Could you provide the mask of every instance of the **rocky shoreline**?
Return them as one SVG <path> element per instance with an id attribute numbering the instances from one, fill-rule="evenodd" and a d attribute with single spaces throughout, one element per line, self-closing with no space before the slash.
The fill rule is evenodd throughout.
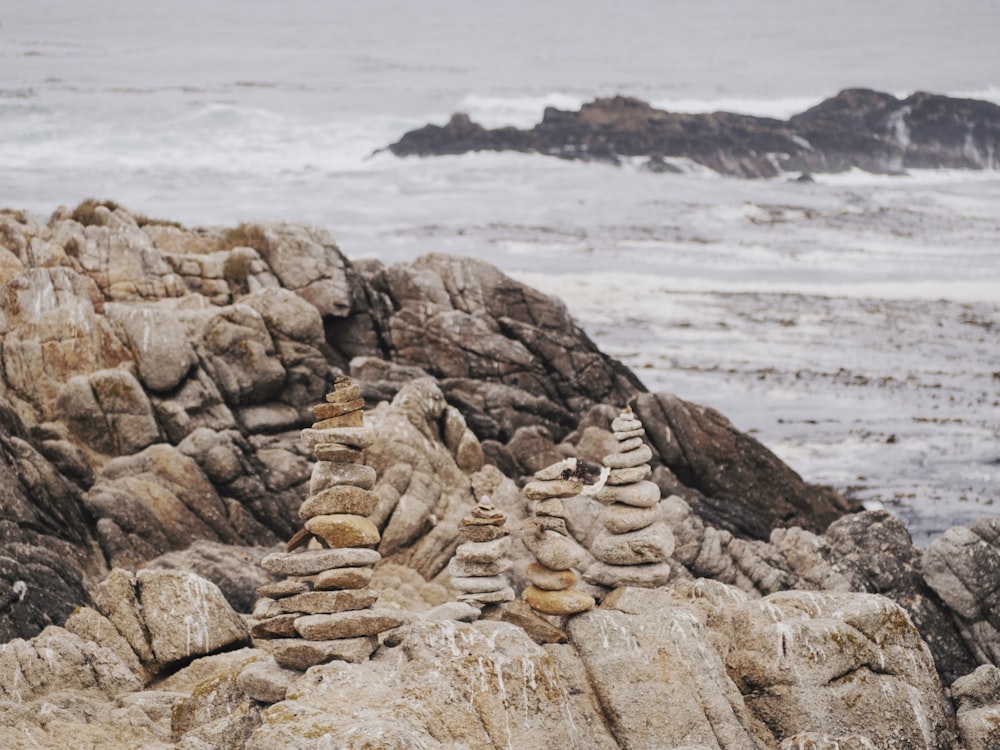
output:
<path id="1" fill-rule="evenodd" d="M 860 510 L 831 489 L 810 485 L 719 413 L 664 393 L 649 393 L 632 372 L 597 349 L 560 303 L 480 262 L 437 254 L 387 267 L 377 261 L 349 262 L 325 232 L 288 223 L 191 230 L 93 201 L 40 223 L 17 211 L 0 212 L 0 329 L 3 375 L 0 397 L 0 539 L 0 745 L 62 748 L 71 736 L 102 747 L 258 748 L 311 747 L 323 736 L 331 747 L 529 747 L 886 748 L 995 747 L 1000 706 L 1000 619 L 993 591 L 1000 572 L 1000 519 L 949 530 L 925 551 L 914 546 L 903 524 L 888 513 Z M 372 562 L 364 584 L 391 615 L 357 656 L 332 654 L 304 673 L 277 664 L 255 599 L 306 594 L 290 567 L 269 573 L 258 562 L 301 534 L 303 518 L 305 499 L 325 492 L 308 434 L 326 396 L 346 387 L 350 375 L 364 404 L 365 446 L 323 449 L 362 478 Z M 504 525 L 512 529 L 507 562 L 455 556 L 465 527 Z M 580 485 L 596 481 L 601 463 L 625 474 L 590 494 L 554 485 L 567 458 L 580 467 Z M 568 549 L 565 567 L 537 542 L 549 538 Z M 519 599 L 501 602 L 501 573 Z M 633 543 L 628 560 L 608 545 Z M 531 605 L 569 607 L 540 615 Z"/>
<path id="2" fill-rule="evenodd" d="M 644 170 L 681 172 L 685 162 L 692 162 L 722 174 L 748 178 L 768 178 L 784 173 L 803 174 L 841 172 L 854 168 L 878 174 L 898 174 L 910 169 L 1000 169 L 1000 106 L 990 102 L 918 92 L 904 99 L 866 89 L 847 89 L 786 121 L 731 113 L 683 114 L 658 110 L 646 102 L 626 96 L 596 99 L 574 112 L 546 108 L 542 121 L 529 130 L 506 127 L 489 130 L 463 114 L 455 114 L 445 126 L 429 125 L 409 132 L 386 148 L 397 156 L 455 155 L 476 151 L 513 151 L 538 153 L 565 159 L 620 164 L 625 159 L 641 159 Z"/>

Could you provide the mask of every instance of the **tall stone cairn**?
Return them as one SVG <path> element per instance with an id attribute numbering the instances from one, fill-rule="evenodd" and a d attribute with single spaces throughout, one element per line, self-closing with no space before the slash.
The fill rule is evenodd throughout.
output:
<path id="1" fill-rule="evenodd" d="M 536 472 L 532 480 L 524 487 L 523 494 L 528 501 L 532 516 L 526 523 L 522 541 L 538 562 L 528 564 L 525 572 L 530 584 L 522 594 L 523 599 L 534 611 L 544 615 L 563 616 L 575 614 L 592 609 L 595 604 L 595 599 L 585 592 L 573 588 L 577 581 L 577 574 L 574 569 L 583 562 L 584 552 L 577 542 L 568 535 L 566 525 L 567 512 L 563 500 L 580 494 L 583 489 L 583 481 L 576 473 L 576 459 L 568 459 Z"/>
<path id="2" fill-rule="evenodd" d="M 603 458 L 603 464 L 610 469 L 605 485 L 595 496 L 604 504 L 600 517 L 603 528 L 594 539 L 590 551 L 598 561 L 585 572 L 584 579 L 588 582 L 610 587 L 628 586 L 657 587 L 666 584 L 670 577 L 671 569 L 668 560 L 674 549 L 674 538 L 670 527 L 659 520 L 658 504 L 662 498 L 658 486 L 650 480 L 652 451 L 643 441 L 645 432 L 641 422 L 634 415 L 628 406 L 612 423 L 612 431 L 618 443 L 617 451 Z"/>
<path id="3" fill-rule="evenodd" d="M 364 463 L 364 450 L 374 442 L 374 430 L 364 425 L 363 405 L 359 387 L 346 376 L 338 377 L 326 403 L 314 406 L 314 427 L 302 431 L 302 438 L 318 458 L 310 480 L 310 493 L 298 511 L 305 526 L 287 543 L 286 552 L 266 555 L 260 563 L 266 571 L 287 577 L 282 581 L 257 588 L 259 598 L 253 614 L 259 619 L 251 631 L 254 638 L 269 639 L 270 649 L 279 666 L 301 670 L 333 660 L 364 662 L 378 646 L 378 633 L 397 627 L 405 621 L 393 610 L 374 608 L 379 594 L 368 587 L 380 555 L 373 547 L 381 540 L 379 530 L 367 517 L 375 508 L 378 498 L 373 489 L 377 473 Z"/>
<path id="4" fill-rule="evenodd" d="M 458 533 L 459 544 L 447 567 L 454 588 L 462 592 L 457 599 L 478 606 L 512 601 L 516 596 L 503 573 L 512 566 L 507 556 L 511 542 L 509 531 L 505 528 L 506 516 L 496 509 L 488 496 L 484 496 L 468 516 L 464 517 Z"/>

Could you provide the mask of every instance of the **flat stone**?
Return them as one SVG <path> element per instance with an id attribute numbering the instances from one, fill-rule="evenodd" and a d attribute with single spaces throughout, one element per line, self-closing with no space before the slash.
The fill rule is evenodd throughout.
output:
<path id="1" fill-rule="evenodd" d="M 371 467 L 364 464 L 352 463 L 334 463 L 327 461 L 317 461 L 314 465 L 310 481 L 309 494 L 314 495 L 330 487 L 342 485 L 348 485 L 360 488 L 364 490 L 371 490 L 375 485 L 377 478 L 376 471 Z"/>
<path id="2" fill-rule="evenodd" d="M 668 559 L 674 548 L 674 537 L 669 527 L 664 522 L 657 522 L 643 529 L 622 534 L 612 534 L 603 529 L 595 538 L 591 548 L 591 554 L 600 561 L 614 565 L 625 565 L 662 562 Z"/>
<path id="3" fill-rule="evenodd" d="M 297 613 L 293 614 L 289 613 L 282 613 L 259 621 L 251 626 L 251 634 L 254 638 L 265 639 L 284 637 L 295 637 L 297 634 L 294 628 L 294 620 L 300 615 Z"/>
<path id="4" fill-rule="evenodd" d="M 372 567 L 346 567 L 327 570 L 318 574 L 314 580 L 313 585 L 316 590 L 358 589 L 366 587 L 372 579 L 373 571 Z"/>
<path id="5" fill-rule="evenodd" d="M 471 516 L 461 518 L 461 526 L 504 526 L 506 518 L 502 514 L 498 516 L 485 518 Z"/>
<path id="6" fill-rule="evenodd" d="M 308 448 L 312 449 L 321 444 L 333 444 L 344 445 L 360 449 L 367 448 L 375 442 L 375 431 L 369 427 L 335 427 L 337 428 L 319 429 L 309 428 L 301 430 L 301 438 Z"/>
<path id="7" fill-rule="evenodd" d="M 485 542 L 467 542 L 458 546 L 455 553 L 455 558 L 465 561 L 484 563 L 494 562 L 508 554 L 511 546 L 511 540 L 508 535 L 494 540 Z"/>
<path id="8" fill-rule="evenodd" d="M 583 483 L 581 479 L 573 478 L 574 479 L 534 480 L 525 485 L 522 491 L 523 495 L 529 500 L 543 500 L 551 498 L 565 498 L 579 495 L 583 488 Z"/>
<path id="9" fill-rule="evenodd" d="M 605 485 L 595 496 L 598 501 L 605 503 L 621 503 L 638 507 L 646 508 L 655 506 L 661 498 L 660 488 L 653 482 L 646 480 L 626 485 Z"/>
<path id="10" fill-rule="evenodd" d="M 322 538 L 333 547 L 337 548 L 354 547 L 364 547 L 377 544 L 381 538 L 378 528 L 369 520 L 363 516 L 351 514 L 329 514 L 316 516 L 306 521 L 305 526 L 310 532 Z"/>
<path id="11" fill-rule="evenodd" d="M 672 574 L 670 563 L 666 561 L 658 563 L 633 565 L 613 565 L 598 561 L 591 566 L 582 576 L 585 582 L 614 588 L 629 586 L 647 588 L 654 588 L 666 585 L 669 581 Z"/>
<path id="12" fill-rule="evenodd" d="M 593 609 L 595 602 L 594 598 L 584 592 L 573 589 L 568 589 L 556 591 L 546 591 L 529 585 L 522 594 L 524 601 L 537 612 L 548 615 L 562 616 L 575 614 Z"/>
<path id="13" fill-rule="evenodd" d="M 278 665 L 272 657 L 253 662 L 244 667 L 237 678 L 237 686 L 247 695 L 254 700 L 264 703 L 275 703 L 285 700 L 288 688 L 293 680 L 299 676 L 298 670 L 290 670 Z"/>
<path id="14" fill-rule="evenodd" d="M 273 583 L 264 585 L 257 588 L 256 593 L 261 597 L 275 599 L 305 592 L 311 590 L 311 585 L 307 582 L 291 580 L 283 580 Z"/>
<path id="15" fill-rule="evenodd" d="M 295 629 L 304 639 L 319 641 L 354 638 L 362 636 L 372 636 L 405 624 L 407 620 L 402 614 L 394 610 L 379 608 L 368 609 L 328 614 L 314 614 L 301 616 L 295 620 Z"/>
<path id="16" fill-rule="evenodd" d="M 378 646 L 378 637 L 371 636 L 324 640 L 284 639 L 273 641 L 271 647 L 272 654 L 277 664 L 282 667 L 302 671 L 314 666 L 336 660 L 357 663 L 365 662 Z"/>
<path id="17" fill-rule="evenodd" d="M 652 470 L 649 464 L 643 464 L 635 467 L 615 469 L 610 471 L 606 481 L 606 485 L 619 485 L 630 484 L 648 479 L 652 475 Z"/>
<path id="18" fill-rule="evenodd" d="M 526 634 L 536 642 L 541 644 L 552 643 L 563 643 L 567 641 L 567 636 L 565 632 L 534 612 L 528 605 L 523 602 L 515 600 L 499 608 L 498 619 L 513 624 L 524 630 Z"/>
<path id="19" fill-rule="evenodd" d="M 288 597 L 278 600 L 278 605 L 287 612 L 294 612 L 310 614 L 331 613 L 362 609 L 372 606 L 378 599 L 380 594 L 370 589 L 353 589 L 351 590 L 335 590 L 313 591 Z"/>
<path id="20" fill-rule="evenodd" d="M 509 535 L 509 530 L 501 526 L 488 525 L 484 526 L 468 525 L 470 526 L 462 526 L 458 531 L 457 538 L 459 542 L 487 542 L 502 538 Z"/>
<path id="21" fill-rule="evenodd" d="M 504 588 L 493 591 L 463 593 L 458 596 L 459 602 L 477 602 L 483 604 L 492 604 L 513 601 L 515 598 L 515 591 L 509 586 L 505 586 Z"/>
<path id="22" fill-rule="evenodd" d="M 603 464 L 612 469 L 628 468 L 635 467 L 650 461 L 652 457 L 652 451 L 648 445 L 644 444 L 637 449 L 622 453 L 609 454 L 603 458 Z"/>
<path id="23" fill-rule="evenodd" d="M 530 509 L 534 515 L 543 516 L 547 516 L 565 519 L 569 518 L 565 505 L 560 498 L 552 498 L 544 500 L 531 502 Z"/>
<path id="24" fill-rule="evenodd" d="M 465 593 L 477 593 L 495 591 L 499 590 L 509 585 L 507 579 L 502 576 L 470 576 L 464 577 L 456 576 L 452 576 L 451 581 L 452 586 L 459 591 Z"/>
<path id="25" fill-rule="evenodd" d="M 312 409 L 314 416 L 317 420 L 324 420 L 336 417 L 352 412 L 362 410 L 365 405 L 364 399 L 358 397 L 357 399 L 339 400 L 315 405 Z M 314 424 L 314 429 L 322 429 L 315 426 Z"/>
<path id="26" fill-rule="evenodd" d="M 345 514 L 350 514 L 358 516 L 368 516 L 373 512 L 379 500 L 378 495 L 373 492 L 350 485 L 329 487 L 309 496 L 302 504 L 298 512 L 300 518 L 304 520 L 324 515 Z"/>
<path id="27" fill-rule="evenodd" d="M 577 574 L 572 570 L 553 570 L 535 562 L 527 564 L 525 572 L 530 583 L 537 588 L 551 591 L 567 589 L 573 586 L 577 580 Z"/>
<path id="28" fill-rule="evenodd" d="M 554 570 L 566 570 L 579 566 L 585 557 L 585 552 L 575 541 L 555 531 L 545 531 L 540 534 L 533 533 L 525 534 L 522 538 L 523 543 L 542 565 Z"/>
<path id="29" fill-rule="evenodd" d="M 359 385 L 351 384 L 341 388 L 337 388 L 332 392 L 326 395 L 327 402 L 333 403 L 353 401 L 361 397 L 361 389 Z"/>
<path id="30" fill-rule="evenodd" d="M 315 422 L 312 426 L 313 429 L 325 429 L 345 427 L 362 427 L 364 424 L 364 412 L 360 410 L 354 410 L 340 415 Z"/>
<path id="31" fill-rule="evenodd" d="M 632 430 L 616 431 L 613 433 L 615 438 L 620 442 L 626 441 L 638 437 L 644 437 L 646 431 L 641 427 Z"/>
<path id="32" fill-rule="evenodd" d="M 643 429 L 642 422 L 633 416 L 620 415 L 612 421 L 611 428 L 613 433 L 633 431 L 639 429 Z"/>
<path id="33" fill-rule="evenodd" d="M 252 613 L 253 617 L 260 619 L 274 617 L 284 612 L 277 604 L 277 601 L 271 598 L 265 597 L 256 600 Z"/>
<path id="34" fill-rule="evenodd" d="M 313 449 L 314 454 L 318 460 L 336 463 L 354 463 L 361 464 L 364 460 L 364 452 L 344 445 L 333 443 L 322 443 L 315 446 Z"/>
<path id="35" fill-rule="evenodd" d="M 271 553 L 261 560 L 260 565 L 267 571 L 278 575 L 291 576 L 304 576 L 313 575 L 329 569 L 373 565 L 382 558 L 378 551 L 362 548 L 345 548 L 343 549 L 330 549 L 310 550 L 288 553 Z"/>
<path id="36" fill-rule="evenodd" d="M 570 457 L 558 462 L 557 462 L 537 471 L 532 477 L 536 480 L 543 481 L 558 480 L 565 479 L 567 475 L 571 474 L 577 470 L 578 462 L 576 458 Z"/>
<path id="37" fill-rule="evenodd" d="M 659 513 L 656 506 L 648 507 L 638 507 L 621 503 L 613 503 L 602 509 L 599 519 L 603 526 L 612 534 L 621 534 L 646 528 L 658 520 Z"/>
<path id="38" fill-rule="evenodd" d="M 454 577 L 485 576 L 495 576 L 504 572 L 510 568 L 512 564 L 510 560 L 504 559 L 500 559 L 490 562 L 475 562 L 454 557 L 449 562 L 447 569 L 449 574 Z"/>
<path id="39" fill-rule="evenodd" d="M 635 437 L 622 440 L 619 440 L 618 451 L 620 453 L 624 453 L 638 448 L 644 444 L 642 437 Z"/>

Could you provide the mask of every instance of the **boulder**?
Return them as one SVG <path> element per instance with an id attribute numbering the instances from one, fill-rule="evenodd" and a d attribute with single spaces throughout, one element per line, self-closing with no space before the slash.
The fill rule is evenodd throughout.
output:
<path id="1" fill-rule="evenodd" d="M 986 750 L 1000 746 L 1000 669 L 991 664 L 981 666 L 971 673 L 960 678 L 953 683 L 950 690 L 952 698 L 956 703 L 956 719 L 959 735 L 966 750 Z"/>

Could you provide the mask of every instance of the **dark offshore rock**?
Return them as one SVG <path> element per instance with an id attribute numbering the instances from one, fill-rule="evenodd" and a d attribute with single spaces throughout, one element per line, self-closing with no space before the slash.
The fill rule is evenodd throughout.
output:
<path id="1" fill-rule="evenodd" d="M 832 489 L 810 485 L 759 442 L 735 429 L 725 417 L 715 410 L 686 402 L 670 394 L 640 394 L 633 403 L 633 409 L 645 425 L 648 442 L 657 450 L 663 462 L 683 484 L 701 493 L 700 501 L 692 507 L 708 522 L 743 536 L 766 540 L 774 527 L 798 526 L 820 533 L 832 522 L 854 508 Z"/>
<path id="2" fill-rule="evenodd" d="M 665 158 L 686 158 L 721 173 L 744 177 L 771 177 L 781 172 L 839 172 L 855 167 L 877 173 L 897 173 L 909 168 L 950 168 L 987 169 L 1000 167 L 1000 107 L 989 102 L 948 97 L 919 92 L 903 100 L 866 89 L 848 89 L 787 121 L 722 112 L 706 114 L 681 114 L 659 110 L 640 100 L 621 96 L 597 99 L 572 112 L 546 108 L 542 121 L 529 131 L 505 128 L 490 131 L 458 114 L 444 127 L 430 125 L 409 132 L 387 148 L 398 156 L 452 154 L 486 150 L 528 151 L 570 159 L 617 163 L 624 157 L 650 157 L 646 167 L 651 171 L 677 171 Z"/>

